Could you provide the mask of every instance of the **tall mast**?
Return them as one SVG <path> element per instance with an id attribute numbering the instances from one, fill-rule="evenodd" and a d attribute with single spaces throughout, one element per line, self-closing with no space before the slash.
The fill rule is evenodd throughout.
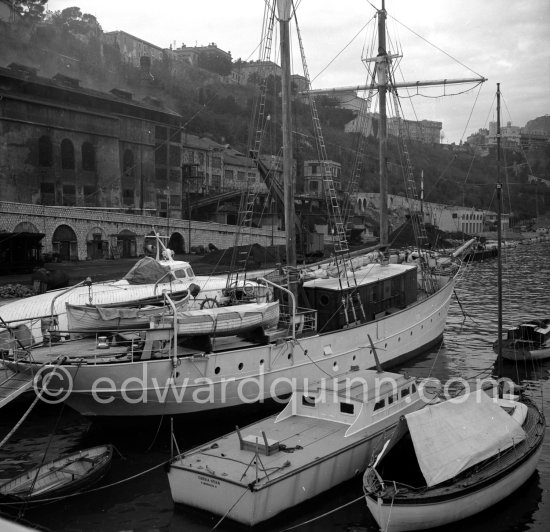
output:
<path id="1" fill-rule="evenodd" d="M 501 196 L 502 186 L 500 173 L 501 167 L 501 135 L 500 112 L 500 83 L 497 83 L 497 180 L 496 187 L 497 209 L 497 250 L 498 254 L 497 259 L 498 268 L 497 279 L 498 318 L 497 352 L 498 356 L 497 369 L 497 376 L 501 378 L 502 372 L 502 269 L 501 246 L 502 235 L 501 210 Z"/>
<path id="2" fill-rule="evenodd" d="M 292 162 L 293 164 L 291 109 L 290 103 L 291 93 L 290 58 L 290 33 L 289 26 L 292 4 L 291 0 L 277 0 L 280 31 L 280 43 L 282 78 L 282 110 L 283 156 L 283 172 L 285 215 L 286 245 L 286 258 L 287 266 L 296 267 L 296 235 L 294 219 L 295 214 L 294 187 L 292 176 Z"/>
<path id="3" fill-rule="evenodd" d="M 382 0 L 382 8 L 378 13 L 378 24 L 379 46 L 377 60 L 377 66 L 379 97 L 379 111 L 380 119 L 378 131 L 379 137 L 379 164 L 380 196 L 380 245 L 382 248 L 388 246 L 387 198 L 387 167 L 386 163 L 387 155 L 387 123 L 386 104 L 388 61 L 386 46 L 386 28 L 385 24 L 386 20 L 385 0 Z"/>

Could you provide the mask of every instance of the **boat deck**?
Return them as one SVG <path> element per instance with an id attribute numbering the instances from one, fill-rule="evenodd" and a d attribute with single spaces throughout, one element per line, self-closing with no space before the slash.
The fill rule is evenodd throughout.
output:
<path id="1" fill-rule="evenodd" d="M 345 433 L 349 426 L 343 423 L 323 419 L 294 416 L 274 424 L 276 416 L 272 416 L 245 428 L 240 431 L 244 444 L 240 442 L 238 433 L 234 432 L 184 454 L 173 462 L 172 466 L 199 475 L 205 475 L 244 487 L 254 483 L 255 489 L 260 489 L 285 477 L 341 451 Z M 364 439 L 364 432 L 345 438 L 346 446 L 351 446 Z M 268 447 L 273 449 L 269 455 L 265 454 L 266 445 L 261 431 L 265 432 Z M 255 463 L 256 451 L 259 457 L 257 469 Z"/>

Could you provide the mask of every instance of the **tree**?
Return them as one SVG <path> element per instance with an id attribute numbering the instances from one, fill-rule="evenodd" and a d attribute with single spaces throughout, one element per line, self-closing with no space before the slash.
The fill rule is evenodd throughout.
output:
<path id="1" fill-rule="evenodd" d="M 13 6 L 16 12 L 20 14 L 24 21 L 32 22 L 36 22 L 40 21 L 44 19 L 45 5 L 48 0 L 15 0 Z"/>
<path id="2" fill-rule="evenodd" d="M 59 12 L 55 12 L 52 17 L 52 22 L 64 30 L 75 35 L 83 35 L 97 37 L 102 33 L 102 29 L 95 16 L 88 14 L 83 14 L 79 7 L 69 7 Z"/>

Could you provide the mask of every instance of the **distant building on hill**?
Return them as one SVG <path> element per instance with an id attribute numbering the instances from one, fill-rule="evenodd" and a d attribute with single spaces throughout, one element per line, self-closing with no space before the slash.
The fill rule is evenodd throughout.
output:
<path id="1" fill-rule="evenodd" d="M 144 62 L 144 58 L 148 58 L 149 66 L 152 60 L 162 60 L 163 56 L 163 49 L 140 38 L 132 35 L 123 31 L 113 31 L 104 33 L 104 41 L 109 44 L 118 47 L 124 60 L 137 67 L 143 66 Z"/>

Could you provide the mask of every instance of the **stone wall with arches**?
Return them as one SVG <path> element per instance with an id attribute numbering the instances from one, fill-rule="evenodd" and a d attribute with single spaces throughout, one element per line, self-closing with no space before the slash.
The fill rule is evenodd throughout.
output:
<path id="1" fill-rule="evenodd" d="M 80 260 L 142 255 L 144 251 L 145 237 L 155 231 L 168 238 L 176 253 L 189 252 L 190 247 L 202 245 L 207 248 L 210 243 L 219 249 L 226 249 L 234 245 L 238 227 L 209 222 L 205 222 L 147 216 L 133 215 L 117 212 L 26 204 L 0 201 L 0 230 L 9 232 L 22 231 L 44 233 L 42 252 L 49 254 L 58 254 L 62 260 Z M 264 246 L 285 244 L 286 238 L 285 231 L 274 231 L 270 229 L 252 228 L 249 233 L 240 235 L 239 245 L 257 243 Z"/>

